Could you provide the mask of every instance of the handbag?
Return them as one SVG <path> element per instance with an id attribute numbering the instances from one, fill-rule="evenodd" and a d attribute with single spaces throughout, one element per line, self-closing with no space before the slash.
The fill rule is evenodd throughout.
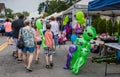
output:
<path id="1" fill-rule="evenodd" d="M 20 50 L 21 49 L 25 47 L 24 45 L 24 42 L 22 36 L 22 28 L 21 30 L 21 35 L 19 40 L 18 41 L 17 46 Z"/>

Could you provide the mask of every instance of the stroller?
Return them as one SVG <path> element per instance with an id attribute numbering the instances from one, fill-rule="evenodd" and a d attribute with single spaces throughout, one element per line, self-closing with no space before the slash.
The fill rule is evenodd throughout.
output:
<path id="1" fill-rule="evenodd" d="M 65 43 L 67 40 L 66 35 L 66 31 L 61 31 L 63 32 L 59 32 L 58 37 L 58 41 L 59 45 L 61 45 L 65 44 Z"/>

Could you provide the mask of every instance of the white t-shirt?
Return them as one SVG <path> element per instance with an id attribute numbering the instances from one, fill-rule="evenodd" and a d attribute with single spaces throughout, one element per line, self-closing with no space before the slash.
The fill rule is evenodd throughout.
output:
<path id="1" fill-rule="evenodd" d="M 52 21 L 50 22 L 51 26 L 51 31 L 55 34 L 53 35 L 57 35 L 59 32 L 59 26 L 57 22 L 58 21 Z"/>

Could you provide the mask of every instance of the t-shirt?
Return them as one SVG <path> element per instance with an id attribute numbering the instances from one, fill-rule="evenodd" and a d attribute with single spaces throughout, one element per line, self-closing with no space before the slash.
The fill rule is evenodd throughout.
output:
<path id="1" fill-rule="evenodd" d="M 53 46 L 54 36 L 53 32 L 49 30 L 47 30 L 43 32 L 45 40 L 45 44 L 46 46 L 51 48 Z"/>
<path id="2" fill-rule="evenodd" d="M 31 27 L 26 29 L 26 27 L 25 29 L 24 27 L 20 29 L 20 33 L 22 36 L 23 40 L 25 44 L 25 47 L 34 47 L 34 34 L 35 30 Z"/>
<path id="3" fill-rule="evenodd" d="M 5 32 L 11 32 L 12 30 L 12 23 L 10 22 L 5 22 L 4 24 Z"/>
<path id="4" fill-rule="evenodd" d="M 53 35 L 57 35 L 59 32 L 59 26 L 57 22 L 58 21 L 52 21 L 50 22 L 51 26 L 51 31 L 55 34 Z"/>
<path id="5" fill-rule="evenodd" d="M 20 28 L 24 27 L 24 21 L 21 19 L 19 19 L 12 22 L 13 35 L 13 38 L 18 38 Z"/>

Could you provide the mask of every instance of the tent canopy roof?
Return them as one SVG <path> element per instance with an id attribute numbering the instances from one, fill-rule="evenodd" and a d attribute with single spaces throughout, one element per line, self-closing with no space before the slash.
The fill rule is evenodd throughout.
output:
<path id="1" fill-rule="evenodd" d="M 73 9 L 86 9 L 86 11 L 88 7 L 88 3 L 92 0 L 82 0 L 73 5 L 71 7 L 64 11 L 64 14 L 71 13 L 72 13 Z"/>
<path id="2" fill-rule="evenodd" d="M 88 6 L 88 10 L 90 15 L 99 14 L 109 16 L 120 16 L 120 0 L 95 0 L 90 2 L 89 2 Z"/>
<path id="3" fill-rule="evenodd" d="M 97 11 L 104 10 L 102 11 L 107 10 L 120 10 L 120 0 L 96 0 L 89 2 L 88 9 L 90 11 Z"/>

